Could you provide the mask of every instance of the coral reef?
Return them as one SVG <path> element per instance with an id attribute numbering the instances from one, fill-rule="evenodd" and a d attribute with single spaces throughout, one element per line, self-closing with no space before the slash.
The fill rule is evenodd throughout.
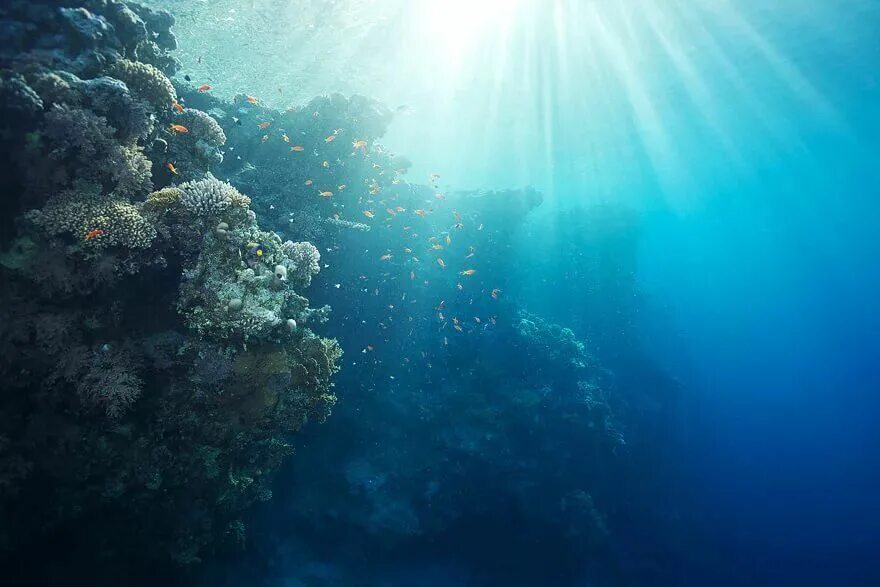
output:
<path id="1" fill-rule="evenodd" d="M 340 345 L 309 330 L 326 320 L 330 307 L 312 308 L 302 292 L 318 269 L 316 248 L 303 241 L 287 253 L 279 235 L 258 225 L 249 197 L 205 171 L 221 162 L 225 132 L 211 116 L 196 108 L 174 109 L 178 94 L 166 75 L 175 73 L 173 18 L 166 12 L 116 0 L 86 0 L 81 7 L 58 7 L 52 2 L 11 2 L 0 7 L 0 150 L 8 164 L 0 182 L 6 196 L 0 203 L 0 375 L 5 383 L 0 405 L 0 560 L 60 529 L 82 524 L 74 545 L 81 553 L 191 563 L 222 545 L 240 545 L 246 534 L 242 513 L 254 503 L 272 498 L 272 478 L 292 451 L 292 435 L 310 421 L 325 421 L 335 401 L 331 380 L 341 361 Z M 118 523 L 132 530 L 119 537 Z"/>

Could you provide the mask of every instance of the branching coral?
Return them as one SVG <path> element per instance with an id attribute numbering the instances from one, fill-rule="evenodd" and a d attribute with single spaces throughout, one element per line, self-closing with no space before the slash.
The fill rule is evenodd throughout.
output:
<path id="1" fill-rule="evenodd" d="M 227 183 L 219 180 L 209 174 L 207 178 L 201 180 L 188 182 L 181 185 L 180 204 L 193 215 L 202 218 L 216 217 L 236 202 L 243 202 L 245 197 L 240 194 L 234 187 Z"/>
<path id="2" fill-rule="evenodd" d="M 67 234 L 86 246 L 96 250 L 102 250 L 108 247 L 124 247 L 132 249 L 141 249 L 149 247 L 156 234 L 155 229 L 140 213 L 136 207 L 124 200 L 109 196 L 102 196 L 97 185 L 80 184 L 75 187 L 65 191 L 50 199 L 42 210 L 33 212 L 29 217 L 49 235 Z M 96 236 L 84 240 L 89 233 Z"/>
<path id="3" fill-rule="evenodd" d="M 312 277 L 320 271 L 320 253 L 316 247 L 308 242 L 293 242 L 288 240 L 282 246 L 282 250 L 284 254 L 290 261 L 290 269 L 293 281 L 300 287 L 309 287 Z"/>
<path id="4" fill-rule="evenodd" d="M 84 372 L 77 374 L 75 385 L 79 396 L 84 405 L 103 410 L 110 419 L 119 419 L 140 396 L 143 382 L 130 368 L 131 359 L 123 353 L 105 352 L 98 351 L 91 353 Z"/>

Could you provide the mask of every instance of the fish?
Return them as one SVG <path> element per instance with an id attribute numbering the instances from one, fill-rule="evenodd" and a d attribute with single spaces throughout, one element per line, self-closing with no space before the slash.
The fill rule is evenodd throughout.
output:
<path id="1" fill-rule="evenodd" d="M 313 184 L 313 181 L 311 179 L 307 179 L 304 183 L 304 185 L 309 186 Z"/>
<path id="2" fill-rule="evenodd" d="M 435 198 L 441 200 L 445 199 L 445 195 L 441 193 L 439 193 L 435 195 Z"/>
<path id="3" fill-rule="evenodd" d="M 381 169 L 381 166 L 379 164 L 375 163 L 372 164 L 373 169 Z"/>
<path id="4" fill-rule="evenodd" d="M 287 143 L 291 142 L 289 136 L 285 133 L 282 136 L 282 140 Z"/>
<path id="5" fill-rule="evenodd" d="M 233 122 L 239 126 L 243 125 L 242 124 L 240 119 L 236 117 L 232 117 Z"/>
<path id="6" fill-rule="evenodd" d="M 172 101 L 171 106 L 176 112 L 181 113 L 185 110 L 184 109 L 182 105 L 180 104 L 175 100 L 176 101 Z"/>
<path id="7" fill-rule="evenodd" d="M 210 85 L 204 84 L 197 88 L 197 91 L 202 92 L 206 92 L 211 90 L 212 88 Z"/>
<path id="8" fill-rule="evenodd" d="M 410 278 L 411 280 L 415 280 L 415 275 L 414 271 L 411 271 L 410 274 Z"/>
<path id="9" fill-rule="evenodd" d="M 458 211 L 452 211 L 453 215 L 456 221 L 460 223 L 462 219 L 460 213 L 456 212 Z"/>
<path id="10" fill-rule="evenodd" d="M 269 139 L 269 135 L 268 134 L 261 136 L 261 142 L 265 142 Z"/>
<path id="11" fill-rule="evenodd" d="M 354 141 L 353 141 L 352 145 L 354 149 L 360 149 L 365 152 L 367 146 L 367 142 L 364 140 L 356 140 Z"/>
<path id="12" fill-rule="evenodd" d="M 170 127 L 170 130 L 176 133 L 182 133 L 180 134 L 188 133 L 189 129 L 185 126 L 178 124 L 170 124 L 169 129 Z"/>
<path id="13" fill-rule="evenodd" d="M 166 166 L 172 174 L 178 175 L 179 174 L 176 168 L 172 162 L 168 162 Z"/>
<path id="14" fill-rule="evenodd" d="M 246 101 L 251 104 L 256 104 L 260 101 L 257 98 L 249 95 L 246 95 Z"/>
<path id="15" fill-rule="evenodd" d="M 444 346 L 448 346 L 448 339 L 445 335 L 443 338 L 443 342 Z"/>
<path id="16" fill-rule="evenodd" d="M 463 291 L 463 285 L 461 283 L 457 283 L 456 286 L 459 291 Z"/>
<path id="17" fill-rule="evenodd" d="M 475 322 L 478 324 L 482 323 L 481 322 L 481 319 L 478 317 L 474 317 Z"/>
<path id="18" fill-rule="evenodd" d="M 477 270 L 473 269 L 468 269 L 463 271 L 462 272 L 461 270 L 460 275 L 465 276 L 470 276 L 475 274 Z"/>
<path id="19" fill-rule="evenodd" d="M 322 167 L 327 168 L 331 167 L 330 166 L 329 162 L 325 160 L 325 161 L 322 162 Z"/>
<path id="20" fill-rule="evenodd" d="M 385 254 L 380 257 L 380 260 L 385 261 L 387 261 L 391 259 L 393 255 L 389 254 Z"/>
<path id="21" fill-rule="evenodd" d="M 328 198 L 333 196 L 333 193 L 330 191 L 323 191 L 319 192 L 319 195 L 324 198 Z"/>
<path id="22" fill-rule="evenodd" d="M 447 235 L 445 240 L 447 245 L 451 245 L 451 237 L 448 235 Z"/>
<path id="23" fill-rule="evenodd" d="M 432 245 L 432 248 L 436 250 L 442 250 L 444 247 L 438 243 L 436 243 Z"/>
<path id="24" fill-rule="evenodd" d="M 494 299 L 498 299 L 501 292 L 501 290 L 497 288 L 496 288 L 491 291 L 491 297 Z"/>
<path id="25" fill-rule="evenodd" d="M 441 268 L 445 268 L 446 266 L 446 265 L 442 258 L 437 258 L 437 262 L 440 266 Z"/>
<path id="26" fill-rule="evenodd" d="M 461 326 L 457 324 L 455 324 L 454 323 L 453 328 L 460 332 L 463 332 L 463 330 Z"/>
<path id="27" fill-rule="evenodd" d="M 362 212 L 366 217 L 371 218 L 375 217 L 374 216 L 374 214 L 372 211 L 366 210 Z"/>
<path id="28" fill-rule="evenodd" d="M 394 216 L 396 215 L 396 212 L 391 208 L 387 208 L 386 211 L 389 215 Z"/>
<path id="29" fill-rule="evenodd" d="M 267 121 L 266 122 L 262 122 L 258 124 L 258 126 L 260 129 L 264 129 L 268 128 L 271 124 L 271 122 Z"/>
<path id="30" fill-rule="evenodd" d="M 341 184 L 337 186 L 337 189 L 341 191 L 345 189 L 348 186 L 345 184 Z"/>
<path id="31" fill-rule="evenodd" d="M 445 300 L 441 300 L 437 307 L 434 308 L 439 311 L 443 309 L 445 306 Z"/>
<path id="32" fill-rule="evenodd" d="M 326 143 L 329 143 L 336 139 L 336 135 L 334 134 L 332 134 L 330 135 L 324 139 Z"/>
<path id="33" fill-rule="evenodd" d="M 482 222 L 478 227 L 477 230 L 480 231 L 482 230 L 484 225 L 483 224 Z"/>
<path id="34" fill-rule="evenodd" d="M 413 212 L 417 215 L 421 217 L 425 217 L 427 213 L 425 210 L 421 209 L 417 209 Z"/>
<path id="35" fill-rule="evenodd" d="M 192 81 L 191 76 L 189 74 L 185 74 L 184 79 L 189 82 Z"/>
<path id="36" fill-rule="evenodd" d="M 296 152 L 300 152 L 304 151 L 304 147 L 299 145 L 294 146 L 290 147 L 290 150 Z"/>
<path id="37" fill-rule="evenodd" d="M 84 240 L 88 241 L 98 237 L 102 235 L 104 231 L 100 229 L 95 229 L 90 231 L 84 235 Z"/>
<path id="38" fill-rule="evenodd" d="M 409 247 L 405 247 L 404 250 L 404 252 L 408 254 L 412 253 L 412 251 Z"/>
<path id="39" fill-rule="evenodd" d="M 395 209 L 396 212 L 401 213 L 406 211 L 406 209 L 402 207 L 398 206 Z"/>

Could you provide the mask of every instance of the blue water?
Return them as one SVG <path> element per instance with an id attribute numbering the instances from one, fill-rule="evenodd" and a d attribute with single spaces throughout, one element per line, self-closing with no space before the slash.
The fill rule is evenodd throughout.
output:
<path id="1" fill-rule="evenodd" d="M 306 291 L 312 307 L 333 306 L 328 323 L 309 325 L 318 335 L 337 338 L 345 353 L 332 390 L 339 397 L 330 417 L 288 437 L 295 450 L 261 501 L 241 516 L 247 529 L 236 550 L 204 548 L 198 565 L 159 567 L 157 581 L 192 585 L 375 586 L 868 586 L 880 585 L 880 432 L 880 236 L 880 1 L 649 0 L 645 2 L 573 0 L 154 1 L 175 14 L 181 70 L 172 77 L 186 106 L 215 112 L 229 138 L 223 160 L 211 170 L 249 196 L 262 228 L 299 241 L 293 210 L 371 223 L 372 231 L 315 236 L 323 264 Z M 387 134 L 369 140 L 412 161 L 410 172 L 395 177 L 417 187 L 385 205 L 352 194 L 370 183 L 356 173 L 368 149 L 326 163 L 335 199 L 318 199 L 301 187 L 304 177 L 319 177 L 319 151 L 336 139 L 319 125 L 339 115 L 330 108 L 282 131 L 312 98 L 336 92 L 374 97 L 395 112 Z M 150 335 L 186 332 L 172 308 L 187 255 L 168 256 L 173 280 L 154 283 L 162 310 L 142 301 L 156 327 L 135 310 L 140 291 L 87 304 L 126 306 L 133 332 L 74 314 L 58 331 L 94 328 L 83 344 L 144 354 Z M 47 578 L 96 567 L 66 547 L 100 528 L 101 507 L 66 525 L 48 549 Z M 153 558 L 115 558 L 96 547 L 95 559 L 141 584 Z M 318 146 L 288 166 L 289 146 L 300 141 Z M 110 430 L 113 438 L 137 431 L 137 418 Z M 38 561 L 38 540 L 21 547 L 26 561 Z M 565 362 L 572 354 L 590 359 L 578 370 Z M 199 389 L 201 374 L 171 391 Z M 168 366 L 147 387 L 174 379 Z M 397 203 L 412 209 L 404 222 L 391 208 Z M 481 200 L 474 190 L 511 190 Z M 431 211 L 419 219 L 411 212 L 422 205 Z M 12 287 L 0 299 L 20 302 Z M 200 524 L 202 503 L 188 512 Z M 37 198 L 13 212 L 45 204 Z M 249 107 L 241 94 L 261 97 Z"/>

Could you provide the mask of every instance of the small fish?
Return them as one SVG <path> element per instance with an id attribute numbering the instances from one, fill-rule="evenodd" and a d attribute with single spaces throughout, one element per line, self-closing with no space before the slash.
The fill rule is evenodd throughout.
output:
<path id="1" fill-rule="evenodd" d="M 380 257 L 380 260 L 385 261 L 387 261 L 391 259 L 393 255 L 389 254 L 385 254 Z"/>
<path id="2" fill-rule="evenodd" d="M 331 167 L 330 166 L 330 163 L 326 160 L 322 162 L 322 167 L 327 168 Z"/>
<path id="3" fill-rule="evenodd" d="M 269 136 L 268 134 L 261 136 L 261 143 L 262 143 L 266 142 L 269 138 Z"/>
<path id="4" fill-rule="evenodd" d="M 98 237 L 99 236 L 103 234 L 103 230 L 99 229 L 95 229 L 90 231 L 84 235 L 84 240 L 88 241 Z"/>
<path id="5" fill-rule="evenodd" d="M 364 140 L 355 140 L 352 144 L 353 148 L 356 149 L 360 149 L 365 152 L 367 146 L 367 142 Z"/>
<path id="6" fill-rule="evenodd" d="M 436 243 L 432 245 L 432 248 L 436 250 L 442 250 L 444 247 L 438 243 Z"/>
<path id="7" fill-rule="evenodd" d="M 332 134 L 330 135 L 324 139 L 325 141 L 325 143 L 329 143 L 335 140 L 336 136 L 335 134 Z"/>
<path id="8" fill-rule="evenodd" d="M 185 80 L 189 82 L 192 81 L 191 76 L 188 74 L 187 73 L 184 77 Z"/>
<path id="9" fill-rule="evenodd" d="M 381 169 L 381 166 L 379 164 L 375 163 L 372 164 L 373 169 Z"/>
<path id="10" fill-rule="evenodd" d="M 459 291 L 463 291 L 464 288 L 462 284 L 461 283 L 457 283 L 456 286 Z"/>
<path id="11" fill-rule="evenodd" d="M 445 199 L 445 195 L 439 193 L 435 195 L 435 198 L 441 200 Z"/>
<path id="12" fill-rule="evenodd" d="M 309 186 L 310 186 L 314 183 L 313 182 L 311 179 L 307 179 L 304 183 L 304 185 Z"/>
<path id="13" fill-rule="evenodd" d="M 475 274 L 477 270 L 473 269 L 468 269 L 463 271 L 462 272 L 461 270 L 460 275 L 465 276 L 470 276 Z"/>
<path id="14" fill-rule="evenodd" d="M 417 215 L 421 217 L 425 217 L 427 213 L 425 210 L 421 209 L 417 209 L 413 212 Z"/>
<path id="15" fill-rule="evenodd" d="M 172 162 L 168 162 L 166 166 L 172 174 L 178 175 L 179 174 L 176 168 Z"/>
<path id="16" fill-rule="evenodd" d="M 172 101 L 171 106 L 175 111 L 179 113 L 183 112 L 184 109 L 182 105 L 180 104 L 175 100 L 176 101 Z"/>
<path id="17" fill-rule="evenodd" d="M 439 311 L 443 309 L 445 306 L 445 300 L 441 300 L 441 301 L 435 309 Z"/>
<path id="18" fill-rule="evenodd" d="M 391 208 L 387 208 L 386 211 L 392 217 L 396 215 L 396 212 Z"/>
<path id="19" fill-rule="evenodd" d="M 185 126 L 178 124 L 170 124 L 169 129 L 174 132 L 184 134 L 189 132 L 189 129 Z"/>
<path id="20" fill-rule="evenodd" d="M 341 184 L 337 186 L 337 189 L 341 191 L 345 189 L 348 186 L 345 184 Z"/>
<path id="21" fill-rule="evenodd" d="M 406 211 L 406 209 L 402 207 L 398 206 L 395 209 L 396 212 L 401 213 Z"/>
<path id="22" fill-rule="evenodd" d="M 463 330 L 461 326 L 457 324 L 455 324 L 454 323 L 453 328 L 460 332 L 463 332 Z"/>
<path id="23" fill-rule="evenodd" d="M 371 218 L 375 217 L 374 216 L 374 214 L 372 211 L 366 210 L 362 212 L 366 217 Z"/>
<path id="24" fill-rule="evenodd" d="M 369 351 L 373 351 L 374 349 L 375 348 L 371 345 L 367 345 L 366 349 Z"/>
<path id="25" fill-rule="evenodd" d="M 197 63 L 200 64 L 202 63 L 202 56 L 198 56 L 197 59 Z"/>
<path id="26" fill-rule="evenodd" d="M 443 342 L 444 346 L 448 346 L 448 339 L 445 335 L 443 338 Z"/>
<path id="27" fill-rule="evenodd" d="M 451 244 L 451 238 L 448 234 L 446 237 L 446 244 L 449 245 Z"/>
<path id="28" fill-rule="evenodd" d="M 474 317 L 475 322 L 478 324 L 482 323 L 481 322 L 481 319 L 478 317 Z"/>
<path id="29" fill-rule="evenodd" d="M 282 136 L 283 141 L 287 143 L 291 142 L 290 141 L 289 137 L 285 132 Z"/>
<path id="30" fill-rule="evenodd" d="M 312 114 L 314 118 L 317 118 L 319 116 L 319 112 L 318 111 L 314 111 L 316 112 L 312 112 L 314 113 Z"/>
<path id="31" fill-rule="evenodd" d="M 256 104 L 260 101 L 257 98 L 249 95 L 246 95 L 246 101 L 251 104 Z"/>
<path id="32" fill-rule="evenodd" d="M 415 275 L 414 271 L 411 271 L 410 274 L 410 278 L 411 280 L 415 280 Z"/>
<path id="33" fill-rule="evenodd" d="M 452 212 L 456 221 L 460 223 L 462 219 L 460 214 L 456 211 L 454 211 Z"/>
<path id="34" fill-rule="evenodd" d="M 482 222 L 478 227 L 477 230 L 480 231 L 482 230 L 484 225 L 483 224 Z"/>
<path id="35" fill-rule="evenodd" d="M 234 123 L 238 125 L 239 126 L 243 125 L 242 124 L 240 119 L 236 117 L 233 117 L 232 119 Z"/>
<path id="36" fill-rule="evenodd" d="M 271 122 L 267 121 L 266 122 L 262 122 L 258 124 L 258 126 L 260 129 L 264 129 L 268 128 L 271 124 Z"/>
<path id="37" fill-rule="evenodd" d="M 200 86 L 197 89 L 197 91 L 202 92 L 206 92 L 211 90 L 213 88 L 209 85 L 205 84 Z"/>
<path id="38" fill-rule="evenodd" d="M 292 148 L 289 149 L 294 152 L 300 152 L 304 151 L 304 147 L 299 145 L 298 145 L 290 147 Z"/>
<path id="39" fill-rule="evenodd" d="M 446 265 L 442 258 L 437 258 L 437 262 L 440 266 L 441 268 L 445 268 L 446 266 Z"/>
<path id="40" fill-rule="evenodd" d="M 323 191 L 319 192 L 320 197 L 327 198 L 334 196 L 332 195 L 334 194 L 330 191 Z"/>
<path id="41" fill-rule="evenodd" d="M 410 248 L 406 247 L 404 248 L 404 252 L 408 254 L 412 253 L 412 250 Z"/>

